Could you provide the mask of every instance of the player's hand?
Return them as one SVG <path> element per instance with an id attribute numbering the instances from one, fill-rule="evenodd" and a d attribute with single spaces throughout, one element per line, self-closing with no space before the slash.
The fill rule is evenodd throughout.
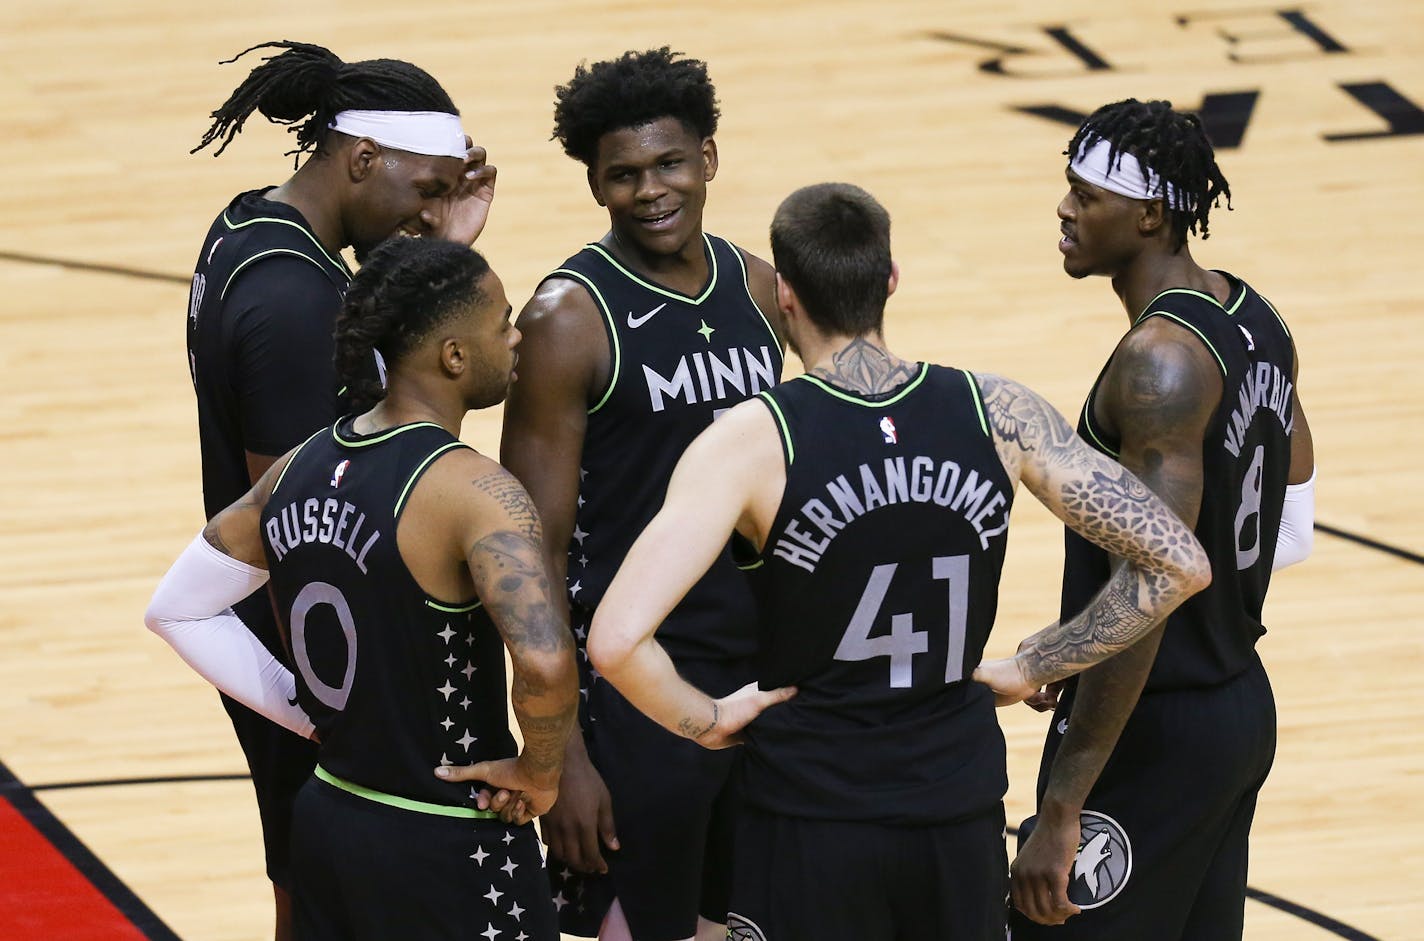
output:
<path id="1" fill-rule="evenodd" d="M 468 151 L 461 181 L 443 200 L 443 206 L 438 218 L 428 210 L 422 212 L 422 220 L 431 236 L 466 245 L 472 245 L 482 232 L 488 220 L 494 196 L 497 169 L 486 162 L 487 154 L 483 147 L 473 145 L 467 136 Z"/>
<path id="2" fill-rule="evenodd" d="M 1059 681 L 1048 684 L 1024 700 L 1024 704 L 1038 712 L 1050 712 L 1056 709 L 1062 690 L 1066 681 Z"/>
<path id="3" fill-rule="evenodd" d="M 1001 707 L 1027 700 L 1039 692 L 1039 686 L 1026 678 L 1020 661 L 1015 658 L 982 661 L 972 674 L 973 680 L 989 687 L 994 693 L 996 706 Z"/>
<path id="4" fill-rule="evenodd" d="M 754 681 L 723 698 L 715 700 L 717 718 L 712 727 L 694 740 L 708 749 L 720 749 L 740 744 L 743 739 L 741 733 L 744 728 L 769 707 L 785 702 L 795 696 L 797 691 L 795 687 L 783 687 L 763 692 Z"/>
<path id="5" fill-rule="evenodd" d="M 618 850 L 619 846 L 614 824 L 610 794 L 602 778 L 589 760 L 583 747 L 570 747 L 567 753 L 559 798 L 542 817 L 540 827 L 542 838 L 552 854 L 576 871 L 604 873 L 609 870 L 601 849 Z M 582 734 L 575 728 L 574 736 Z"/>
<path id="6" fill-rule="evenodd" d="M 1080 908 L 1069 900 L 1067 893 L 1069 877 L 1081 839 L 1081 831 L 1077 814 L 1065 815 L 1061 822 L 1050 824 L 1041 815 L 1011 866 L 1011 896 L 1014 906 L 1032 921 L 1046 925 L 1061 925 L 1070 917 L 1080 912 Z"/>
<path id="7" fill-rule="evenodd" d="M 507 823 L 522 825 L 548 810 L 555 803 L 558 796 L 558 779 L 551 785 L 529 773 L 519 757 L 462 766 L 446 766 L 435 769 L 435 774 L 442 779 L 454 782 L 477 781 L 490 785 L 495 791 L 482 790 L 477 798 L 477 805 L 482 810 L 494 811 Z"/>

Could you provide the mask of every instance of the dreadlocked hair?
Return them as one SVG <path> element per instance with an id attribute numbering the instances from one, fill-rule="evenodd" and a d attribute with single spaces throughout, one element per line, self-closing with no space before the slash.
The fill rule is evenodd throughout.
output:
<path id="1" fill-rule="evenodd" d="M 555 124 L 552 137 L 560 142 L 566 154 L 592 168 L 596 160 L 599 139 L 608 132 L 641 126 L 665 117 L 673 117 L 701 138 L 714 136 L 720 112 L 704 61 L 682 58 L 665 46 L 655 50 L 625 52 L 620 58 L 577 67 L 571 81 L 556 88 Z"/>
<path id="2" fill-rule="evenodd" d="M 396 371 L 404 357 L 453 316 L 483 298 L 478 282 L 490 269 L 486 259 L 472 248 L 442 240 L 396 236 L 377 246 L 352 281 L 335 326 L 335 362 L 339 383 L 346 385 L 353 411 L 364 412 L 385 397 L 385 390 L 371 369 L 374 351 L 378 352 L 389 371 Z"/>
<path id="3" fill-rule="evenodd" d="M 221 139 L 214 156 L 220 155 L 242 129 L 247 119 L 257 110 L 273 123 L 289 125 L 289 132 L 296 134 L 297 147 L 286 153 L 298 161 L 302 152 L 322 153 L 322 141 L 336 114 L 346 110 L 391 110 L 432 111 L 459 114 L 450 97 L 434 78 L 414 64 L 399 60 L 379 59 L 346 63 L 329 50 L 317 45 L 283 40 L 255 45 L 220 63 L 229 64 L 256 50 L 270 48 L 286 50 L 265 58 L 211 115 L 213 122 L 192 154 Z"/>
<path id="4" fill-rule="evenodd" d="M 1208 213 L 1225 196 L 1228 212 L 1232 209 L 1229 185 L 1216 162 L 1213 147 L 1198 115 L 1173 110 L 1170 101 L 1125 99 L 1099 108 L 1082 123 L 1064 153 L 1071 159 L 1101 139 L 1110 144 L 1109 163 L 1113 163 L 1121 151 L 1132 154 L 1185 197 L 1184 209 L 1165 205 L 1172 228 L 1175 251 L 1186 245 L 1188 232 L 1196 233 L 1199 227 L 1201 239 L 1209 238 Z"/>

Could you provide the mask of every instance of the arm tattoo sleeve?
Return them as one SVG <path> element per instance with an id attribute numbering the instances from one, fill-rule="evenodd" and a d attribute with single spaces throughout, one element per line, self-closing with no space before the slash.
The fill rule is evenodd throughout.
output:
<path id="1" fill-rule="evenodd" d="M 548 582 L 538 541 L 522 531 L 499 530 L 478 541 L 469 552 L 469 565 L 479 596 L 508 647 L 513 667 L 511 703 L 524 738 L 522 758 L 534 774 L 551 775 L 561 767 L 566 741 L 572 725 L 577 698 L 572 651 L 572 635 L 551 602 Z"/>
<path id="2" fill-rule="evenodd" d="M 513 530 L 537 542 L 541 537 L 541 526 L 535 507 L 525 488 L 508 472 L 501 469 L 493 473 L 482 475 L 473 481 L 475 487 L 495 500 L 508 516 Z"/>
<path id="3" fill-rule="evenodd" d="M 988 414 L 1003 452 L 1016 450 L 1026 479 L 1034 481 L 1036 495 L 1074 530 L 1128 564 L 1118 568 L 1090 605 L 1079 615 L 1038 633 L 1023 654 L 1030 681 L 1051 682 L 1094 664 L 1129 646 L 1200 586 L 1209 566 L 1191 531 L 1170 508 L 1124 467 L 1086 446 L 1053 408 L 1025 387 L 1000 377 L 984 376 L 979 378 Z"/>

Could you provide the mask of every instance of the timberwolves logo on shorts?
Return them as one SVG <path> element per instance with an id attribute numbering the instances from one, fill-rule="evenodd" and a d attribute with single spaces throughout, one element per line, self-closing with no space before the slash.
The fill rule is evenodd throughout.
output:
<path id="1" fill-rule="evenodd" d="M 766 937 L 758 926 L 750 920 L 733 912 L 729 912 L 727 918 L 727 941 L 767 941 Z"/>
<path id="2" fill-rule="evenodd" d="M 1096 908 L 1112 900 L 1121 890 L 1130 876 L 1132 867 L 1131 848 L 1127 835 L 1118 823 L 1106 815 L 1086 810 L 1080 813 L 1081 843 L 1071 871 L 1067 894 L 1070 900 L 1084 910 Z"/>

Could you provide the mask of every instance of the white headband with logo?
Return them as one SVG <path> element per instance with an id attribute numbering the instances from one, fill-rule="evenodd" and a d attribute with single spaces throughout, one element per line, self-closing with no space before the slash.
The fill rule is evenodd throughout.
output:
<path id="1" fill-rule="evenodd" d="M 368 138 L 384 146 L 417 154 L 465 159 L 467 153 L 466 138 L 459 116 L 447 113 L 427 111 L 386 111 L 348 110 L 337 113 L 329 128 L 351 136 Z"/>
<path id="2" fill-rule="evenodd" d="M 1070 168 L 1085 181 L 1117 194 L 1136 199 L 1164 198 L 1172 209 L 1192 211 L 1194 200 L 1140 161 L 1132 154 L 1120 149 L 1113 161 L 1108 160 L 1112 145 L 1106 139 L 1096 138 L 1091 146 L 1081 146 L 1070 162 Z"/>

